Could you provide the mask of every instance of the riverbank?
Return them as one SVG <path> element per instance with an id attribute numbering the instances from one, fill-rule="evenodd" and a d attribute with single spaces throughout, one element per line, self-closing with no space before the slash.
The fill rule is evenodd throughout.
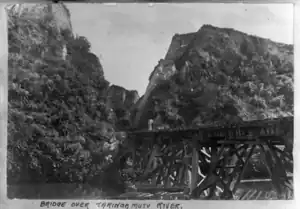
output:
<path id="1" fill-rule="evenodd" d="M 42 184 L 34 185 L 30 184 L 16 185 L 11 185 L 7 187 L 7 194 L 8 198 L 12 199 L 16 198 L 17 199 L 93 199 L 91 200 L 100 199 L 112 199 L 107 196 L 107 192 L 101 191 L 101 189 L 92 186 L 87 184 L 64 184 Z M 234 196 L 234 199 L 247 200 L 264 200 L 289 199 L 293 199 L 293 191 L 286 190 L 283 195 L 279 198 L 271 183 L 267 181 L 262 182 L 245 182 L 240 184 Z M 118 197 L 118 199 L 137 199 L 141 200 L 146 199 L 162 199 L 166 200 L 179 199 L 185 200 L 190 198 L 182 192 L 178 191 L 170 191 L 166 192 L 158 191 L 145 191 L 141 192 L 137 192 L 128 192 L 121 195 L 116 195 L 114 199 Z"/>

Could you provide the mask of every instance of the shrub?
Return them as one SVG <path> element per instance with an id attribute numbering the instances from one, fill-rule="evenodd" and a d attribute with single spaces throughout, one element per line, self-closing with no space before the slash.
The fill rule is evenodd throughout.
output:
<path id="1" fill-rule="evenodd" d="M 285 102 L 284 101 L 284 96 L 282 95 L 275 97 L 270 100 L 269 103 L 272 107 L 278 107 L 282 108 L 283 107 Z"/>
<path id="2" fill-rule="evenodd" d="M 265 109 L 267 106 L 266 101 L 262 98 L 258 96 L 255 95 L 254 97 L 250 99 L 249 103 L 257 108 L 260 108 Z"/>

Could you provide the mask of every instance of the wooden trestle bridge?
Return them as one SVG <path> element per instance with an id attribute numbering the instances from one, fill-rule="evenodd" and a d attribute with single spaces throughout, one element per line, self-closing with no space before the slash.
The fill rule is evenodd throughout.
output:
<path id="1" fill-rule="evenodd" d="M 286 187 L 293 188 L 290 176 L 293 174 L 293 117 L 284 117 L 286 118 L 277 119 L 245 122 L 240 124 L 221 126 L 205 126 L 193 129 L 175 130 L 170 130 L 136 131 L 127 133 L 131 149 L 132 167 L 135 172 L 141 171 L 136 177 L 137 182 L 146 182 L 154 187 L 158 187 L 164 189 L 173 188 L 181 188 L 192 198 L 198 199 L 201 196 L 208 199 L 217 194 L 223 199 L 232 199 L 235 192 L 242 179 L 249 160 L 255 153 L 259 153 L 259 157 L 262 161 L 268 172 L 270 180 L 279 194 Z"/>

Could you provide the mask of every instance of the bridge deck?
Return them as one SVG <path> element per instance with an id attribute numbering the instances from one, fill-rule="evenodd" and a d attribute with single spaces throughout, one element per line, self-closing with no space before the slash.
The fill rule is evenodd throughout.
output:
<path id="1" fill-rule="evenodd" d="M 155 130 L 151 130 L 151 131 L 146 129 L 142 130 L 134 130 L 128 133 L 137 134 L 149 132 L 152 133 L 158 133 L 179 132 L 185 132 L 189 131 L 193 132 L 211 130 L 231 129 L 244 128 L 255 128 L 259 127 L 260 128 L 268 126 L 277 125 L 281 125 L 288 126 L 293 125 L 294 119 L 294 117 L 284 117 L 280 118 L 276 118 L 270 119 L 258 120 L 244 121 L 240 123 L 227 124 L 221 125 L 210 124 L 206 125 L 201 125 L 196 127 L 183 129 L 169 129 Z"/>
<path id="2" fill-rule="evenodd" d="M 293 130 L 293 117 L 285 117 L 283 118 L 270 119 L 262 120 L 246 121 L 238 124 L 214 125 L 203 125 L 196 128 L 178 129 L 149 130 L 140 130 L 136 131 L 128 132 L 128 135 L 138 140 L 144 140 L 156 138 L 158 136 L 165 136 L 170 137 L 174 140 L 178 139 L 179 140 L 191 138 L 197 135 L 202 134 L 202 138 L 201 142 L 202 144 L 215 142 L 219 144 L 234 143 L 243 143 L 256 144 L 263 143 L 266 141 L 270 141 L 274 144 L 283 145 L 281 137 L 292 130 Z"/>

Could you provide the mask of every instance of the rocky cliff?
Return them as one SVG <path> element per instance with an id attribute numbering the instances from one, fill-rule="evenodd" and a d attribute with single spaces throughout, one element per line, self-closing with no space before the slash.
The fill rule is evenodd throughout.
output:
<path id="1" fill-rule="evenodd" d="M 56 26 L 58 30 L 67 30 L 72 31 L 72 26 L 70 18 L 70 13 L 66 6 L 65 5 L 61 3 L 51 4 L 39 3 L 41 4 L 33 4 L 27 3 L 29 4 L 15 4 L 9 5 L 5 8 L 9 11 L 10 14 L 18 15 L 16 16 L 21 17 L 29 19 L 34 19 L 39 18 L 43 19 L 47 16 L 49 17 L 53 17 L 55 21 L 53 22 Z"/>
<path id="2" fill-rule="evenodd" d="M 90 51 L 91 45 L 88 40 L 84 37 L 73 34 L 69 13 L 63 4 L 45 4 L 28 4 L 12 5 L 7 7 L 8 21 L 8 43 L 9 47 L 8 62 L 8 152 L 7 160 L 8 184 L 66 182 L 64 183 L 95 181 L 94 185 L 107 185 L 109 189 L 118 187 L 122 189 L 123 185 L 120 181 L 116 157 L 122 136 L 115 133 L 113 121 L 110 121 L 110 107 L 106 106 L 107 89 L 114 89 L 109 87 L 109 83 L 105 78 L 102 66 L 97 56 Z M 135 96 L 134 92 L 127 92 L 124 105 L 130 106 Z M 106 176 L 101 172 L 105 169 L 111 169 Z M 119 96 L 112 94 L 117 100 Z"/>
<path id="3" fill-rule="evenodd" d="M 111 85 L 108 89 L 107 94 L 107 105 L 114 109 L 123 108 L 129 109 L 133 107 L 134 104 L 138 101 L 139 97 L 138 92 L 135 90 L 128 90 L 120 86 L 115 85 Z"/>
<path id="4" fill-rule="evenodd" d="M 122 87 L 116 85 L 112 85 L 108 88 L 107 92 L 106 101 L 106 106 L 114 111 L 114 112 L 116 116 L 116 129 L 119 130 L 126 130 L 131 128 L 132 126 L 132 119 L 134 112 L 134 108 L 136 103 L 139 99 L 138 91 L 134 90 L 128 90 Z"/>
<path id="5" fill-rule="evenodd" d="M 10 40 L 14 42 L 14 44 L 9 45 L 10 49 L 9 49 L 11 53 L 20 53 L 20 49 L 19 44 L 21 44 L 21 37 L 24 39 L 22 44 L 32 45 L 32 53 L 35 49 L 37 57 L 46 57 L 50 54 L 54 52 L 58 57 L 65 59 L 67 54 L 67 50 L 66 43 L 67 36 L 74 36 L 71 22 L 70 17 L 70 13 L 64 4 L 59 3 L 55 4 L 45 4 L 47 3 L 33 4 L 28 3 L 26 4 L 16 4 L 8 5 L 6 9 L 9 16 L 8 20 L 11 28 L 17 37 L 15 40 Z M 51 24 L 48 26 L 54 29 L 50 31 L 52 34 L 47 33 L 46 24 Z M 31 27 L 25 30 L 21 27 L 26 24 Z M 57 36 L 57 40 L 51 40 L 47 37 L 52 37 Z M 9 40 L 15 36 L 9 34 Z M 58 45 L 55 47 L 47 47 L 51 45 Z M 39 25 L 36 23 L 39 22 Z"/>
<path id="6" fill-rule="evenodd" d="M 237 122 L 241 120 L 250 120 L 293 115 L 293 46 L 250 35 L 228 28 L 219 28 L 209 25 L 204 25 L 196 33 L 182 34 L 175 34 L 165 57 L 154 70 L 149 79 L 149 84 L 145 94 L 138 103 L 137 107 L 138 111 L 135 118 L 135 127 L 139 129 L 146 128 L 148 119 L 155 119 L 157 124 L 170 126 L 180 119 L 180 125 L 191 126 L 212 123 Z"/>

